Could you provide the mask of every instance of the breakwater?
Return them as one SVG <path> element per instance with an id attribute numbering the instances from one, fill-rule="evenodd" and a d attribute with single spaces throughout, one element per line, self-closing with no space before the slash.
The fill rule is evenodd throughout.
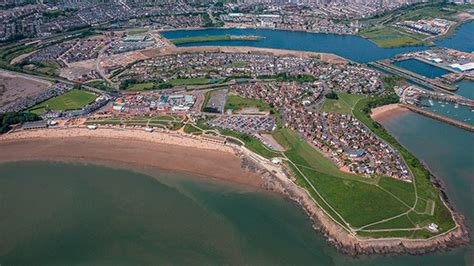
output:
<path id="1" fill-rule="evenodd" d="M 413 105 L 402 104 L 400 105 L 412 111 L 423 115 L 437 120 L 443 122 L 450 124 L 463 129 L 467 130 L 471 132 L 474 132 L 474 126 L 470 125 L 467 124 L 454 119 L 450 118 L 431 112 L 418 107 L 413 106 Z"/>

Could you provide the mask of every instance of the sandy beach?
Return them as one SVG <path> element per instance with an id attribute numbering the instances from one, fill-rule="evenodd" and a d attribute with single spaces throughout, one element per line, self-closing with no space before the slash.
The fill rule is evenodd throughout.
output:
<path id="1" fill-rule="evenodd" d="M 380 121 L 385 119 L 389 119 L 410 112 L 410 111 L 399 104 L 388 104 L 390 105 L 386 105 L 372 109 L 371 118 L 376 121 Z"/>
<path id="2" fill-rule="evenodd" d="M 262 180 L 258 174 L 242 168 L 241 159 L 233 148 L 219 144 L 208 143 L 201 140 L 159 132 L 150 133 L 136 130 L 126 130 L 104 129 L 91 130 L 80 128 L 73 128 L 69 129 L 49 129 L 30 131 L 23 131 L 0 136 L 0 162 L 7 162 L 29 160 L 77 161 L 81 162 L 118 165 L 125 164 L 129 167 L 137 167 L 156 168 L 169 171 L 176 171 L 195 175 L 204 176 L 255 187 L 262 187 Z"/>

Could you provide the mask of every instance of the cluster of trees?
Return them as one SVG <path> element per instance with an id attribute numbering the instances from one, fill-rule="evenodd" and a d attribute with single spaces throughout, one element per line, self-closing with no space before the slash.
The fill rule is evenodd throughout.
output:
<path id="1" fill-rule="evenodd" d="M 41 120 L 41 118 L 37 115 L 33 113 L 25 112 L 9 112 L 5 113 L 0 113 L 0 134 L 8 131 L 11 129 L 11 125 L 27 122 Z"/>
<path id="2" fill-rule="evenodd" d="M 338 98 L 337 92 L 336 94 L 335 92 L 331 90 L 332 91 L 328 92 L 325 96 L 327 97 L 325 98 L 337 100 Z"/>
<path id="3" fill-rule="evenodd" d="M 217 108 L 213 107 L 204 107 L 203 110 L 203 112 L 212 113 L 220 113 Z"/>

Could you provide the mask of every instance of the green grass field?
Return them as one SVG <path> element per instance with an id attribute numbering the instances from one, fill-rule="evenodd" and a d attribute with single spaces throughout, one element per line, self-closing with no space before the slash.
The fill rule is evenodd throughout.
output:
<path id="1" fill-rule="evenodd" d="M 130 117 L 125 119 L 116 117 L 96 120 L 92 119 L 85 122 L 86 125 L 123 125 L 130 126 L 151 127 L 166 128 L 164 129 L 177 130 L 183 126 L 183 118 L 174 116 L 155 116 L 151 117 L 147 116 L 136 116 Z"/>
<path id="2" fill-rule="evenodd" d="M 190 124 L 186 124 L 184 128 L 184 132 L 188 134 L 193 134 L 195 133 L 202 132 L 201 130 Z"/>
<path id="3" fill-rule="evenodd" d="M 222 135 L 229 136 L 239 139 L 243 142 L 248 149 L 266 158 L 281 157 L 280 153 L 269 149 L 257 139 L 255 137 L 242 133 L 226 129 L 221 129 L 223 130 L 219 130 L 219 131 Z"/>
<path id="4" fill-rule="evenodd" d="M 45 112 L 49 109 L 53 111 L 63 111 L 79 109 L 93 102 L 97 97 L 94 93 L 83 90 L 73 89 L 73 90 L 58 96 L 45 101 L 31 108 L 30 111 L 37 114 L 41 114 Z"/>
<path id="5" fill-rule="evenodd" d="M 367 98 L 359 101 L 353 110 L 353 114 L 379 137 L 391 145 L 398 150 L 413 174 L 418 197 L 418 201 L 415 207 L 416 212 L 413 211 L 408 214 L 411 220 L 415 223 L 422 223 L 435 222 L 440 228 L 440 232 L 446 231 L 454 227 L 455 225 L 450 212 L 440 199 L 439 193 L 430 180 L 430 174 L 420 161 L 405 148 L 382 127 L 373 121 L 364 111 L 366 106 L 372 101 L 376 101 L 378 98 Z M 410 201 L 407 191 L 391 184 L 385 185 L 381 181 L 381 185 L 392 192 L 397 192 L 404 201 Z M 434 202 L 435 206 L 433 215 L 422 213 L 431 207 Z"/>
<path id="6" fill-rule="evenodd" d="M 175 86 L 184 85 L 202 85 L 209 84 L 211 81 L 209 79 L 205 78 L 184 78 L 182 79 L 172 79 L 168 81 L 171 85 Z"/>
<path id="7" fill-rule="evenodd" d="M 225 105 L 225 109 L 226 111 L 230 109 L 231 110 L 236 111 L 243 108 L 253 107 L 257 108 L 261 111 L 271 110 L 271 106 L 267 103 L 264 102 L 260 100 L 248 98 L 244 98 L 237 95 L 231 95 L 233 94 L 229 95 L 228 94 L 227 100 Z"/>
<path id="8" fill-rule="evenodd" d="M 382 26 L 361 32 L 362 36 L 372 41 L 381 47 L 387 48 L 405 46 L 409 46 L 420 45 L 424 43 L 423 40 L 429 36 L 411 32 L 392 26 Z"/>
<path id="9" fill-rule="evenodd" d="M 300 137 L 297 133 L 285 128 L 276 131 L 273 135 L 276 140 L 288 150 L 284 154 L 295 165 L 290 165 L 290 169 L 297 178 L 297 183 L 307 189 L 312 195 L 316 202 L 328 212 L 334 220 L 344 225 L 347 229 L 362 228 L 359 235 L 363 236 L 384 237 L 389 236 L 420 237 L 425 238 L 434 235 L 424 229 L 413 234 L 414 230 L 400 231 L 371 232 L 366 230 L 388 230 L 394 228 L 409 228 L 422 227 L 432 222 L 438 223 L 441 231 L 447 231 L 453 227 L 453 222 L 448 210 L 440 201 L 437 193 L 420 193 L 421 189 L 433 192 L 435 188 L 430 184 L 423 182 L 416 183 L 419 198 L 429 197 L 430 201 L 435 202 L 435 212 L 433 216 L 425 211 L 432 206 L 422 199 L 418 200 L 416 211 L 409 211 L 416 201 L 415 184 L 397 180 L 389 177 L 367 178 L 342 172 L 330 161 Z M 369 226 L 368 225 L 406 212 L 409 214 Z M 312 185 L 317 188 L 317 192 L 309 185 L 302 175 L 307 177 Z"/>
<path id="10" fill-rule="evenodd" d="M 155 84 L 154 82 L 147 82 L 143 83 L 131 84 L 126 90 L 135 91 L 152 90 Z"/>
<path id="11" fill-rule="evenodd" d="M 322 112 L 330 112 L 341 113 L 350 114 L 356 103 L 361 99 L 365 97 L 365 96 L 358 95 L 346 93 L 338 93 L 338 95 L 339 99 L 335 100 L 336 99 L 326 99 L 320 110 Z"/>

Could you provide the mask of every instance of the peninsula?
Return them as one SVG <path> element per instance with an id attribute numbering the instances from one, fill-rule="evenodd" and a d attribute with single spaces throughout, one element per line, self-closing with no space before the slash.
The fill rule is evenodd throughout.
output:
<path id="1" fill-rule="evenodd" d="M 420 254 L 444 251 L 468 244 L 470 240 L 465 218 L 450 201 L 441 182 L 428 167 L 384 128 L 380 122 L 388 117 L 415 112 L 470 131 L 474 130 L 470 120 L 433 112 L 434 101 L 471 114 L 474 100 L 457 94 L 456 81 L 473 79 L 473 54 L 453 49 L 436 48 L 422 51 L 415 48 L 385 50 L 360 37 L 346 35 L 360 35 L 383 47 L 394 47 L 427 44 L 452 33 L 457 26 L 472 19 L 471 5 L 456 5 L 442 2 L 409 4 L 405 1 L 389 3 L 307 5 L 248 3 L 167 4 L 153 5 L 124 1 L 90 6 L 82 0 L 64 6 L 48 3 L 5 6 L 1 11 L 7 26 L 0 28 L 0 68 L 0 162 L 35 161 L 41 160 L 92 163 L 136 169 L 155 168 L 213 178 L 274 192 L 295 202 L 311 220 L 314 229 L 323 232 L 326 239 L 342 253 L 355 256 L 366 254 Z M 265 48 L 269 35 L 249 28 L 248 35 L 241 34 L 242 27 L 317 32 L 322 40 L 339 40 L 348 46 L 332 48 L 333 43 L 321 43 L 322 50 L 310 51 L 294 32 L 280 31 L 275 42 L 289 41 L 301 51 Z M 361 54 L 352 50 L 353 37 L 375 50 L 373 60 L 358 60 L 348 54 Z M 428 74 L 416 72 L 421 63 L 432 67 Z M 217 33 L 219 27 L 232 28 L 232 34 Z M 190 34 L 176 29 L 198 30 Z M 410 62 L 415 64 L 414 70 L 406 69 Z M 286 43 L 276 47 L 288 48 Z"/>

